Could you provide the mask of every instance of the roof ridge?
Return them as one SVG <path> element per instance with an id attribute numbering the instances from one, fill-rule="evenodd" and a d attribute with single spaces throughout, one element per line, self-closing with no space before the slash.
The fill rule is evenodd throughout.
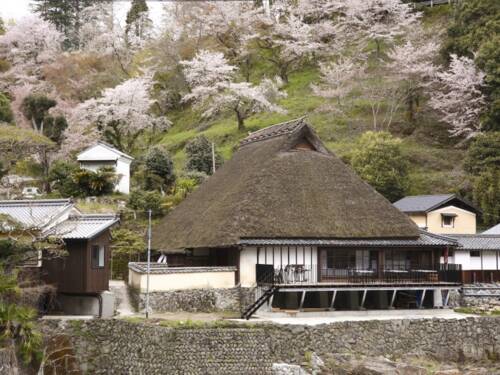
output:
<path id="1" fill-rule="evenodd" d="M 448 240 L 448 241 L 457 242 L 456 240 L 448 235 L 443 235 L 429 232 L 425 230 L 421 229 L 420 231 L 422 235 L 423 234 L 439 239 Z"/>
<path id="2" fill-rule="evenodd" d="M 3 204 L 31 204 L 35 203 L 38 204 L 59 203 L 73 203 L 73 200 L 70 198 L 65 198 L 63 199 L 35 199 L 13 200 L 0 200 L 0 205 Z"/>
<path id="3" fill-rule="evenodd" d="M 297 118 L 276 124 L 274 124 L 250 133 L 240 142 L 240 146 L 242 146 L 255 142 L 272 138 L 286 134 L 290 134 L 293 133 L 302 127 L 302 126 L 307 125 L 304 121 L 306 115 L 301 117 Z M 285 127 L 288 125 L 290 127 Z"/>

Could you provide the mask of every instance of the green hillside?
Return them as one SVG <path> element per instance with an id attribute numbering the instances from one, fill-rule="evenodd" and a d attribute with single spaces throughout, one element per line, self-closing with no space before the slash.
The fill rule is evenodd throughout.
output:
<path id="1" fill-rule="evenodd" d="M 288 97 L 278 103 L 287 110 L 287 114 L 265 113 L 254 115 L 246 121 L 246 130 L 251 132 L 270 125 L 305 115 L 329 149 L 348 162 L 350 153 L 360 135 L 365 131 L 373 130 L 370 104 L 357 96 L 354 91 L 349 99 L 351 103 L 344 114 L 340 114 L 335 109 L 335 102 L 314 95 L 310 84 L 318 82 L 319 74 L 317 68 L 307 67 L 302 70 L 291 74 L 289 83 L 285 87 Z M 396 113 L 389 131 L 403 140 L 402 149 L 410 164 L 411 187 L 408 193 L 415 194 L 447 192 L 457 190 L 463 178 L 462 161 L 465 150 L 456 147 L 456 141 L 449 138 L 445 125 L 437 121 L 429 109 L 423 104 L 413 123 L 409 123 L 402 108 Z M 188 141 L 201 134 L 214 142 L 226 160 L 230 158 L 239 141 L 246 136 L 247 132 L 238 132 L 235 116 L 230 113 L 208 121 L 204 120 L 190 108 L 175 113 L 171 118 L 174 125 L 159 139 L 159 143 L 167 147 L 173 156 L 176 168 L 181 171 L 185 162 L 184 147 Z M 426 10 L 423 22 L 426 28 L 444 28 L 448 20 L 450 7 L 444 6 Z M 255 68 L 256 74 L 272 69 L 261 63 Z"/>

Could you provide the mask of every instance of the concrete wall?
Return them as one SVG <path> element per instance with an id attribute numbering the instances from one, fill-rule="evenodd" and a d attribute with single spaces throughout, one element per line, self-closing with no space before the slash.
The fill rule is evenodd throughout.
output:
<path id="1" fill-rule="evenodd" d="M 483 317 L 451 320 L 435 319 L 340 322 L 327 325 L 307 326 L 296 325 L 292 326 L 265 325 L 243 326 L 220 328 L 170 328 L 155 324 L 133 323 L 122 320 L 95 320 L 66 323 L 44 322 L 44 331 L 48 337 L 58 334 L 66 334 L 70 337 L 84 373 L 141 374 L 270 374 L 272 363 L 303 364 L 307 352 L 316 352 L 321 358 L 336 353 L 351 353 L 370 356 L 386 356 L 397 359 L 409 353 L 427 355 L 440 360 L 452 361 L 497 358 L 500 354 L 500 318 Z"/>
<path id="2" fill-rule="evenodd" d="M 449 206 L 427 213 L 427 221 L 428 231 L 432 233 L 445 234 L 476 234 L 476 214 L 453 206 Z M 453 227 L 442 227 L 442 214 L 456 214 Z"/>
<path id="3" fill-rule="evenodd" d="M 215 288 L 231 288 L 235 287 L 235 271 L 209 271 L 207 266 L 207 271 L 201 272 L 186 272 L 175 273 L 175 268 L 172 268 L 172 273 L 160 274 L 150 274 L 150 286 L 149 290 L 152 292 L 159 291 L 190 290 L 196 289 Z M 145 293 L 147 286 L 147 275 L 139 273 L 133 269 L 129 269 L 129 285 L 136 289 L 140 290 Z"/>
<path id="4" fill-rule="evenodd" d="M 256 264 L 263 264 L 274 265 L 276 269 L 284 268 L 289 264 L 302 264 L 308 269 L 318 264 L 317 248 L 309 246 L 267 246 L 263 246 L 259 252 L 257 247 L 246 247 L 240 251 L 240 281 L 242 287 L 251 287 L 255 285 L 256 281 Z"/>

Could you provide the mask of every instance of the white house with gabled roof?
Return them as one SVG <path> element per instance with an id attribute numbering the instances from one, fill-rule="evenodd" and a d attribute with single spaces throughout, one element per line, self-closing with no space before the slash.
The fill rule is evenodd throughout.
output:
<path id="1" fill-rule="evenodd" d="M 115 191 L 125 194 L 129 194 L 130 190 L 130 166 L 134 158 L 122 152 L 106 143 L 100 141 L 78 154 L 77 159 L 81 168 L 96 172 L 99 169 L 105 167 L 113 167 L 118 175 L 118 181 L 115 187 Z"/>

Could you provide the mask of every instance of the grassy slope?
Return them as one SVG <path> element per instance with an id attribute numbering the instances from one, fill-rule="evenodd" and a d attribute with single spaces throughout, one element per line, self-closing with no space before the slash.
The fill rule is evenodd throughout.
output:
<path id="1" fill-rule="evenodd" d="M 324 99 L 312 95 L 310 85 L 318 80 L 318 71 L 313 68 L 306 68 L 291 75 L 287 89 L 288 97 L 280 102 L 281 106 L 287 109 L 288 114 L 264 113 L 254 115 L 246 121 L 247 131 L 253 131 L 280 122 L 306 115 L 328 148 L 338 155 L 345 158 L 354 145 L 360 134 L 371 129 L 372 120 L 369 104 L 355 96 L 345 115 L 341 115 L 325 108 L 327 104 L 333 104 Z M 402 148 L 411 164 L 411 177 L 412 183 L 408 194 L 414 194 L 447 192 L 456 189 L 462 181 L 461 163 L 463 151 L 453 146 L 443 125 L 436 122 L 431 113 L 422 111 L 413 126 L 409 127 L 404 117 L 404 112 L 396 113 L 394 124 L 391 128 L 392 132 L 403 139 Z M 163 137 L 160 142 L 172 152 L 177 169 L 182 169 L 185 159 L 183 148 L 187 141 L 202 133 L 217 144 L 225 159 L 229 159 L 234 149 L 246 133 L 238 132 L 235 118 L 230 114 L 215 119 L 210 122 L 202 121 L 198 114 L 189 109 L 176 113 L 172 118 L 174 125 Z M 447 19 L 447 7 L 436 7 L 432 10 L 428 10 L 424 19 L 425 26 L 442 25 Z M 257 69 L 261 72 L 268 67 L 260 65 Z"/>

